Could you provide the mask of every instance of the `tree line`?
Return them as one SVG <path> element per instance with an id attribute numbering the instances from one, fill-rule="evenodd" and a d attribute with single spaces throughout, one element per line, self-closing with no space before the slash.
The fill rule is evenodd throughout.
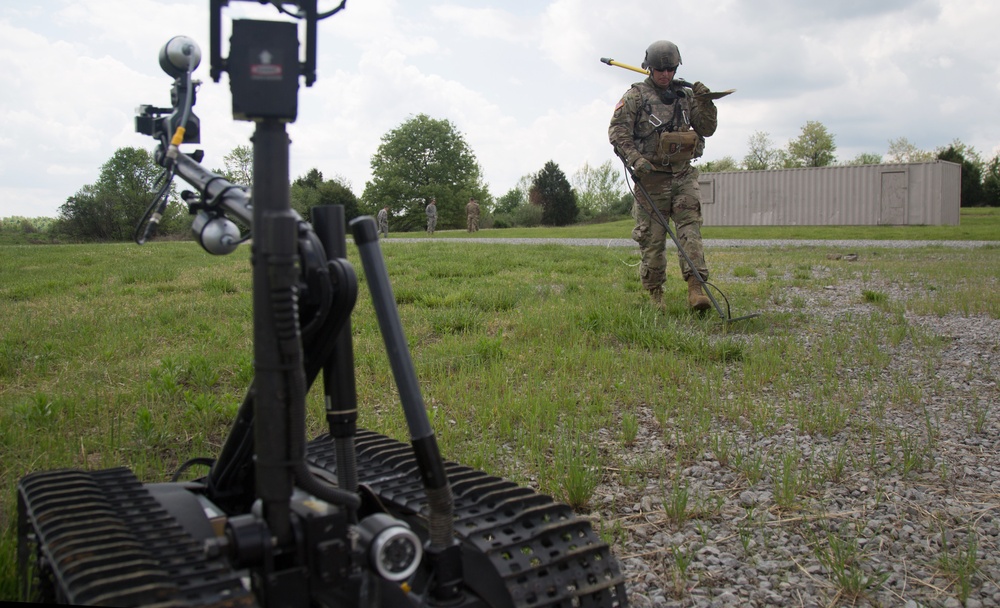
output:
<path id="1" fill-rule="evenodd" d="M 163 172 L 148 150 L 134 147 L 119 148 L 102 166 L 96 183 L 83 186 L 62 205 L 56 219 L 45 222 L 44 231 L 54 236 L 85 241 L 124 241 L 132 238 L 134 230 L 162 186 Z M 350 219 L 358 215 L 358 199 L 353 193 L 349 182 L 339 175 L 327 180 L 316 167 L 290 182 L 290 199 L 292 207 L 304 217 L 308 217 L 310 208 L 317 205 L 334 204 L 343 205 Z M 156 232 L 162 238 L 189 238 L 191 219 L 174 183 L 168 193 L 169 204 Z M 253 180 L 253 154 L 251 146 L 243 145 L 235 148 L 223 158 L 224 167 L 212 170 L 234 184 L 251 187 Z"/>
<path id="2" fill-rule="evenodd" d="M 587 165 L 575 177 L 575 190 L 558 165 L 549 160 L 538 172 L 522 178 L 521 183 L 499 199 L 501 206 L 495 210 L 495 202 L 482 178 L 481 168 L 470 146 L 450 121 L 434 119 L 421 113 L 385 134 L 371 161 L 372 175 L 359 198 L 354 194 L 349 180 L 339 175 L 327 179 L 319 168 L 313 168 L 290 182 L 290 206 L 306 218 L 314 205 L 343 204 L 348 221 L 361 214 L 375 215 L 380 208 L 389 207 L 393 232 L 420 230 L 426 225 L 425 207 L 435 198 L 438 209 L 438 229 L 456 229 L 466 226 L 465 205 L 471 197 L 478 200 L 483 211 L 482 226 L 559 225 L 626 212 L 624 183 L 610 161 L 595 169 Z M 162 172 L 147 149 L 123 146 L 102 166 L 96 183 L 85 185 L 60 207 L 58 217 L 45 227 L 51 234 L 77 240 L 127 241 L 161 186 Z M 249 145 L 238 146 L 223 157 L 223 167 L 212 170 L 235 184 L 250 186 L 253 182 L 253 151 Z M 190 225 L 187 209 L 175 187 L 171 188 L 167 210 L 157 232 L 162 237 L 187 238 Z"/>
<path id="3" fill-rule="evenodd" d="M 523 176 L 516 187 L 497 199 L 491 195 L 475 155 L 463 136 L 450 121 L 419 114 L 409 119 L 383 136 L 380 145 L 371 161 L 372 179 L 366 185 L 360 199 L 362 212 L 374 215 L 381 208 L 388 207 L 392 229 L 396 231 L 421 230 L 426 224 L 425 208 L 434 198 L 438 211 L 438 229 L 456 229 L 466 226 L 465 206 L 470 198 L 478 200 L 481 210 L 481 224 L 484 228 L 540 225 L 568 225 L 588 217 L 603 204 L 604 190 L 614 191 L 609 195 L 621 199 L 621 182 L 613 182 L 610 169 L 597 175 L 589 173 L 580 178 L 577 189 L 573 188 L 563 172 L 554 161 L 549 161 L 535 173 Z"/>
<path id="4" fill-rule="evenodd" d="M 438 206 L 438 229 L 459 229 L 465 226 L 465 205 L 471 197 L 480 201 L 483 227 L 554 226 L 619 219 L 628 216 L 633 200 L 620 167 L 610 160 L 596 166 L 585 164 L 569 179 L 553 160 L 519 179 L 516 185 L 497 198 L 491 195 L 474 152 L 452 122 L 419 113 L 385 134 L 370 162 L 372 175 L 359 197 L 354 194 L 351 183 L 341 175 L 327 177 L 316 167 L 290 181 L 291 206 L 305 218 L 314 205 L 343 204 L 349 219 L 388 207 L 394 233 L 424 229 L 426 219 L 425 208 L 433 198 Z M 767 132 L 757 131 L 747 140 L 748 153 L 739 161 L 729 156 L 699 163 L 701 172 L 780 169 L 785 168 L 920 162 L 941 159 L 962 165 L 962 206 L 1000 206 L 1000 154 L 986 161 L 974 148 L 956 140 L 933 151 L 921 150 L 905 138 L 890 140 L 886 156 L 867 152 L 845 161 L 837 161 L 835 136 L 819 121 L 807 121 L 798 137 L 779 148 Z M 77 240 L 127 241 L 161 185 L 161 170 L 148 150 L 123 146 L 102 165 L 97 182 L 83 186 L 60 207 L 57 219 L 43 222 L 16 222 L 21 231 L 40 231 Z M 253 179 L 253 155 L 251 146 L 243 144 L 223 157 L 223 167 L 213 170 L 235 184 L 251 186 Z M 174 187 L 158 234 L 187 239 L 190 223 L 187 209 Z M 0 231 L 14 226 L 10 218 L 0 223 Z"/>

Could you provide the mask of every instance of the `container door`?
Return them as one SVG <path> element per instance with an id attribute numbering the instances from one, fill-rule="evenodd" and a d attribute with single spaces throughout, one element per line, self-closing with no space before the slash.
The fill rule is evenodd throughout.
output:
<path id="1" fill-rule="evenodd" d="M 906 225 L 907 217 L 908 184 L 906 171 L 889 171 L 881 173 L 880 210 L 879 225 Z"/>

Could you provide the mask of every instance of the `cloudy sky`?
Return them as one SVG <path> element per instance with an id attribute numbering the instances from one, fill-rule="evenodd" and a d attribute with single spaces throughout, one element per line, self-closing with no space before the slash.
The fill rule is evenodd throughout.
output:
<path id="1" fill-rule="evenodd" d="M 300 89 L 298 121 L 290 126 L 292 178 L 316 166 L 327 177 L 342 176 L 359 196 L 370 177 L 370 159 L 385 134 L 419 112 L 451 121 L 471 144 L 493 196 L 499 196 L 552 159 L 570 177 L 586 163 L 596 165 L 613 158 L 606 131 L 614 104 L 639 74 L 600 63 L 601 56 L 638 66 L 649 43 L 663 38 L 679 44 L 684 62 L 677 76 L 737 93 L 719 101 L 719 129 L 707 144 L 705 160 L 745 156 L 750 135 L 766 131 L 777 147 L 796 137 L 807 120 L 821 121 L 835 137 L 838 158 L 845 161 L 863 152 L 886 154 L 889 140 L 904 137 L 927 151 L 959 139 L 989 158 L 1000 151 L 1000 3 L 993 0 L 706 0 L 682 3 L 651 0 L 348 0 L 346 10 L 319 24 L 318 81 Z M 157 65 L 158 50 L 171 36 L 186 34 L 200 43 L 205 58 L 194 76 L 204 81 L 196 104 L 208 167 L 222 167 L 224 154 L 248 141 L 253 125 L 232 120 L 228 79 L 213 83 L 208 74 L 208 0 L 38 0 L 0 3 L 0 54 L 4 83 L 0 90 L 0 216 L 55 216 L 66 198 L 97 179 L 100 166 L 121 146 L 155 147 L 152 139 L 134 133 L 133 114 L 138 104 L 168 105 L 171 80 Z M 273 7 L 232 0 L 224 18 L 278 18 Z M 335 1 L 320 0 L 320 11 L 334 7 Z"/>

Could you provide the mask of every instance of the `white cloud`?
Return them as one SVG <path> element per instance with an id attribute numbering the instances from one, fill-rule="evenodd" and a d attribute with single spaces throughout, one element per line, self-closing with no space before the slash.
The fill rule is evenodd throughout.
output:
<path id="1" fill-rule="evenodd" d="M 707 0 L 699 4 L 651 4 L 645 0 L 565 0 L 475 3 L 446 0 L 429 5 L 391 0 L 348 1 L 347 10 L 319 24 L 318 80 L 313 87 L 299 89 L 299 120 L 290 125 L 292 177 L 317 166 L 324 174 L 345 176 L 359 196 L 370 175 L 369 162 L 383 135 L 417 113 L 452 121 L 470 143 L 494 195 L 502 195 L 521 178 L 554 159 L 569 177 L 586 162 L 596 164 L 613 157 L 605 134 L 611 110 L 625 89 L 641 75 L 598 63 L 603 56 L 638 66 L 648 43 L 669 38 L 680 45 L 684 63 L 678 76 L 719 89 L 736 88 L 737 93 L 718 102 L 721 127 L 708 143 L 706 158 L 744 157 L 749 135 L 764 130 L 779 146 L 796 136 L 806 120 L 819 120 L 835 135 L 840 158 L 849 158 L 862 151 L 884 153 L 889 139 L 904 137 L 927 150 L 959 139 L 988 156 L 1000 148 L 1000 124 L 993 109 L 1000 104 L 1000 39 L 993 31 L 1000 20 L 1000 4 L 987 0 L 902 0 L 805 3 L 789 0 Z M 200 119 L 207 166 L 220 167 L 227 151 L 248 141 L 254 125 L 232 122 L 228 80 L 215 84 L 208 79 L 208 9 L 204 0 L 133 0 L 127 3 L 48 0 L 35 4 L 0 4 L 0 59 L 6 67 L 0 95 L 0 186 L 0 215 L 53 215 L 65 198 L 96 179 L 101 165 L 121 146 L 153 147 L 154 141 L 133 132 L 133 109 L 141 103 L 167 105 L 170 80 L 157 66 L 159 46 L 176 34 L 192 35 L 202 46 L 204 60 L 195 76 L 204 80 L 195 110 Z M 237 1 L 226 8 L 225 17 L 275 18 L 273 7 Z"/>
<path id="2" fill-rule="evenodd" d="M 77 166 L 71 166 L 56 164 L 48 166 L 45 170 L 45 174 L 56 176 L 71 176 L 76 177 L 86 175 L 86 170 Z"/>
<path id="3" fill-rule="evenodd" d="M 431 8 L 430 13 L 448 27 L 460 29 L 463 36 L 474 38 L 489 38 L 519 45 L 525 44 L 532 38 L 531 33 L 535 30 L 530 20 L 524 19 L 511 14 L 500 8 L 471 8 L 453 5 L 439 5 Z"/>

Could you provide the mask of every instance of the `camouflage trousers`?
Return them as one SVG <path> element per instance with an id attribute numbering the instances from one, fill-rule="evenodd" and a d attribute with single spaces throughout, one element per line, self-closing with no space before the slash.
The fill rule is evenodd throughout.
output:
<path id="1" fill-rule="evenodd" d="M 432 235 L 436 229 L 437 217 L 430 217 L 427 221 L 427 232 Z"/>
<path id="2" fill-rule="evenodd" d="M 704 279 L 709 278 L 704 256 L 701 233 L 702 217 L 697 168 L 692 168 L 684 173 L 677 176 L 655 171 L 642 179 L 641 183 L 666 219 L 673 222 L 677 239 Z M 632 215 L 636 223 L 631 236 L 640 246 L 641 259 L 640 268 L 640 278 L 645 289 L 652 290 L 663 285 L 666 277 L 666 265 L 665 246 L 668 238 L 665 228 L 651 209 L 647 200 L 637 186 Z M 682 255 L 677 252 L 681 274 L 686 281 L 692 273 Z"/>
<path id="3" fill-rule="evenodd" d="M 479 218 L 475 216 L 468 216 L 467 221 L 467 232 L 475 232 L 479 230 Z"/>

